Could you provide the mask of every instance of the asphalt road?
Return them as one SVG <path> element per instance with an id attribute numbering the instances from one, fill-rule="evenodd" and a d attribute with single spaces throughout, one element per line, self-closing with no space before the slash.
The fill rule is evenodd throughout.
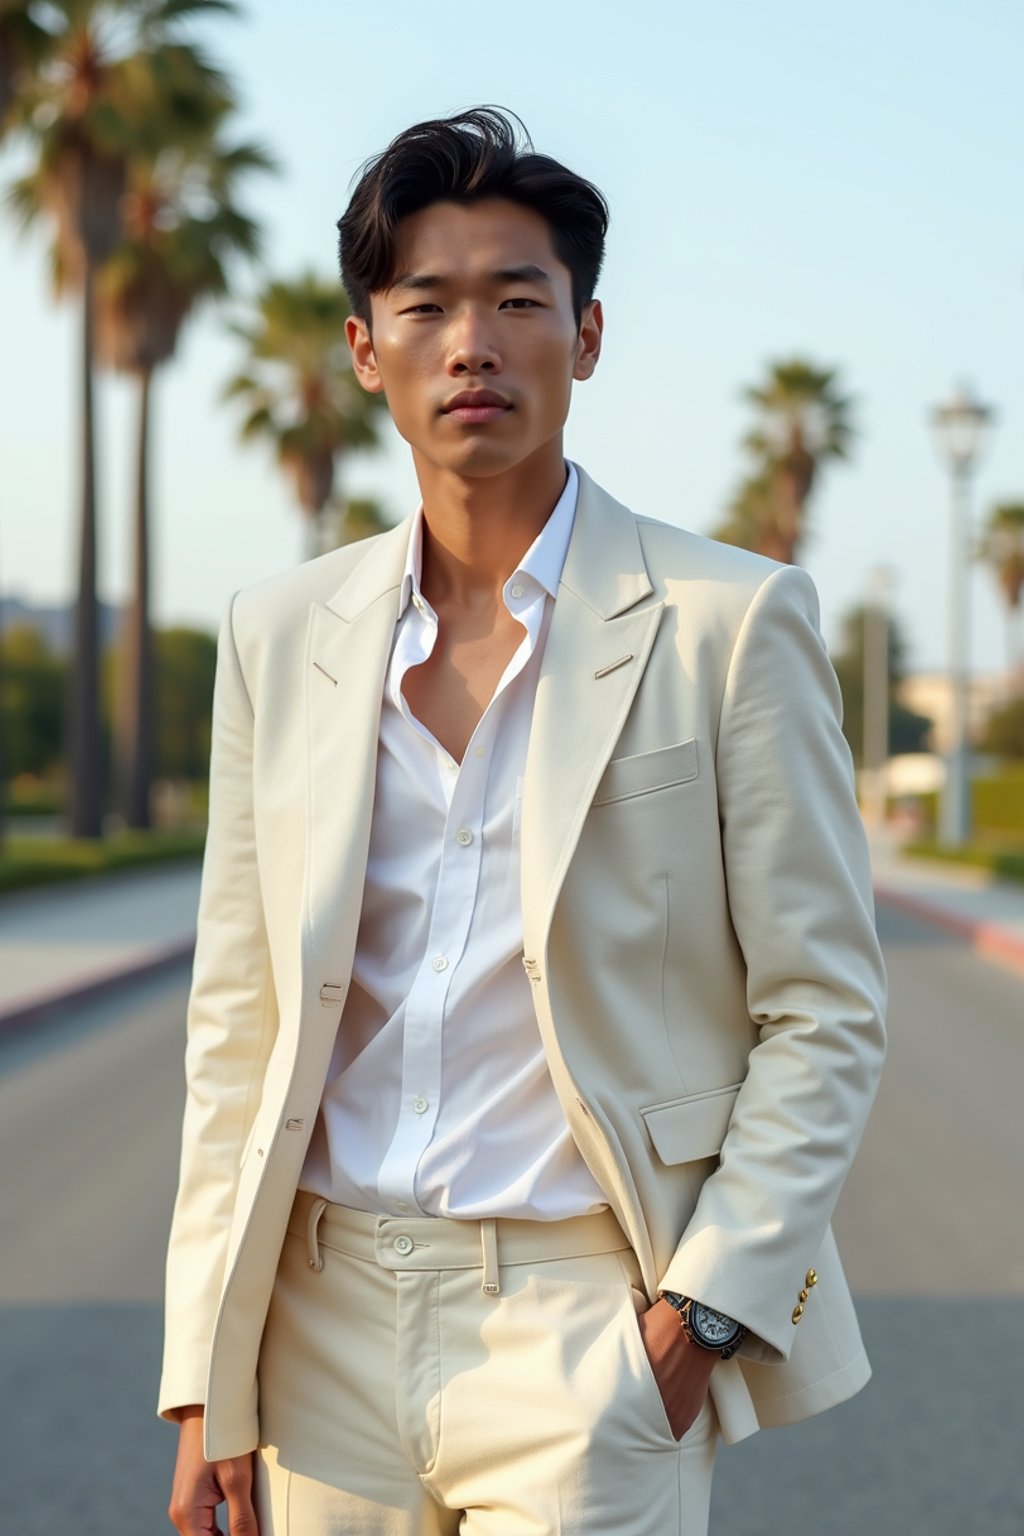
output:
<path id="1" fill-rule="evenodd" d="M 874 1380 L 855 1400 L 801 1425 L 762 1433 L 718 1455 L 711 1531 L 722 1536 L 1024 1536 L 1024 1227 L 1021 1192 L 1024 1163 L 1024 978 L 908 918 L 882 911 L 881 926 L 891 979 L 890 1054 L 877 1106 L 837 1212 L 836 1229 L 874 1366 Z M 151 981 L 117 1001 L 86 1005 L 0 1047 L 0 1375 L 5 1387 L 0 1452 L 0 1529 L 8 1536 L 158 1535 L 171 1529 L 165 1514 L 176 1435 L 153 1414 L 160 1355 L 162 1263 L 174 1190 L 182 1095 L 182 1022 L 188 971 Z"/>

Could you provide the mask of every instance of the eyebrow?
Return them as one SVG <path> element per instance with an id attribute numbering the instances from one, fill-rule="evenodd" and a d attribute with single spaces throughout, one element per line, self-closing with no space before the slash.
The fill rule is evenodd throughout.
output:
<path id="1" fill-rule="evenodd" d="M 489 274 L 487 280 L 494 284 L 513 283 L 517 282 L 552 285 L 550 275 L 537 265 L 528 264 L 500 269 Z M 407 291 L 425 291 L 444 287 L 450 280 L 439 274 L 407 272 L 400 273 L 392 284 L 392 288 Z"/>

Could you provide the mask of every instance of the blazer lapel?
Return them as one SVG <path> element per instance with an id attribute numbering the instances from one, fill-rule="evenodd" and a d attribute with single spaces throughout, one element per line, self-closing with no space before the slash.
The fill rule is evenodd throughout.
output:
<path id="1" fill-rule="evenodd" d="M 523 789 L 521 850 L 524 950 L 527 957 L 543 956 L 557 896 L 596 788 L 621 731 L 651 651 L 664 603 L 651 601 L 651 587 L 633 517 L 578 467 L 580 487 L 574 527 L 547 640 L 537 691 Z"/>
<path id="2" fill-rule="evenodd" d="M 325 604 L 310 604 L 305 665 L 307 780 L 301 996 L 306 999 L 309 987 L 320 991 L 324 1003 L 339 1001 L 333 987 L 349 975 L 359 920 L 371 825 L 382 693 L 397 616 L 400 587 L 411 520 L 407 518 L 375 543 L 339 589 Z M 325 1019 L 334 1031 L 337 1023 L 336 1007 Z"/>

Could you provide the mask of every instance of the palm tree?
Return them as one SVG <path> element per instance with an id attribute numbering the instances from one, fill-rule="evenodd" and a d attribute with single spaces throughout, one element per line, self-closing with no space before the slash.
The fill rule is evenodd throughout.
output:
<path id="1" fill-rule="evenodd" d="M 248 142 L 228 146 L 217 135 L 196 134 L 191 143 L 167 144 L 154 156 L 132 160 L 122 209 L 123 240 L 98 273 L 96 295 L 96 337 L 98 358 L 106 365 L 134 376 L 140 386 L 135 489 L 134 585 L 123 637 L 122 698 L 117 720 L 116 753 L 122 802 L 127 825 L 140 828 L 150 826 L 149 797 L 155 762 L 154 673 L 149 608 L 149 504 L 148 471 L 153 373 L 173 358 L 184 323 L 204 301 L 228 293 L 230 268 L 236 258 L 254 259 L 259 253 L 259 228 L 234 202 L 237 183 L 250 171 L 275 169 L 268 151 Z M 219 106 L 213 116 L 226 115 Z"/>
<path id="2" fill-rule="evenodd" d="M 749 549 L 778 560 L 783 558 L 783 549 L 777 526 L 777 503 L 773 478 L 767 470 L 761 470 L 750 474 L 742 480 L 727 508 L 725 520 L 715 529 L 712 536 L 722 542 Z"/>
<path id="3" fill-rule="evenodd" d="M 1003 502 L 992 507 L 978 547 L 978 556 L 992 568 L 1002 595 L 1007 615 L 1009 682 L 1011 692 L 1022 682 L 1020 675 L 1022 661 L 1019 634 L 1020 619 L 1024 594 L 1024 502 Z"/>
<path id="4" fill-rule="evenodd" d="M 325 524 L 324 539 L 331 547 L 339 547 L 374 536 L 388 529 L 392 525 L 375 498 L 344 498 L 336 495 L 324 509 L 321 519 Z"/>
<path id="5" fill-rule="evenodd" d="M 223 398 L 243 400 L 249 411 L 239 431 L 243 441 L 268 440 L 279 464 L 293 484 L 297 499 L 308 521 L 308 553 L 319 553 L 320 516 L 333 494 L 339 456 L 348 451 L 376 447 L 386 405 L 383 395 L 370 395 L 357 383 L 343 327 L 351 311 L 339 284 L 307 274 L 295 282 L 272 281 L 256 299 L 256 320 L 230 328 L 248 344 L 247 367 L 228 382 Z"/>
<path id="6" fill-rule="evenodd" d="M 7 76 L 17 90 L 4 121 L 10 131 L 27 138 L 34 152 L 33 167 L 10 188 L 7 199 L 24 228 L 45 216 L 52 227 L 51 269 L 56 292 L 82 294 L 81 386 L 82 390 L 81 505 L 74 655 L 69 702 L 71 832 L 77 837 L 98 837 L 102 829 L 96 582 L 96 506 L 93 381 L 95 275 L 120 240 L 120 203 L 126 187 L 129 157 L 146 143 L 151 123 L 137 108 L 159 85 L 187 117 L 204 88 L 215 95 L 225 90 L 224 77 L 180 35 L 182 24 L 211 14 L 234 12 L 232 0 L 49 0 L 45 6 L 32 7 L 32 18 L 48 36 L 34 35 Z M 35 68 L 27 61 L 34 49 Z"/>
<path id="7" fill-rule="evenodd" d="M 798 357 L 770 364 L 764 383 L 743 388 L 743 397 L 761 412 L 761 421 L 744 437 L 742 445 L 754 462 L 754 472 L 747 487 L 741 487 L 739 529 L 751 528 L 752 546 L 785 563 L 796 563 L 806 528 L 806 508 L 821 467 L 830 459 L 846 459 L 854 430 L 850 420 L 851 400 L 838 391 L 835 369 L 819 369 L 806 360 Z M 734 529 L 737 521 L 734 503 L 731 510 Z"/>

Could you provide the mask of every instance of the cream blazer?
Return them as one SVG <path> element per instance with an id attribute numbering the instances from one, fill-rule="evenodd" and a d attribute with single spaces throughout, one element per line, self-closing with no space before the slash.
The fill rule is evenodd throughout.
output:
<path id="1" fill-rule="evenodd" d="M 726 1441 L 814 1414 L 856 1393 L 871 1374 L 829 1223 L 873 1100 L 884 1055 L 885 972 L 876 938 L 868 858 L 841 721 L 841 694 L 819 630 L 816 590 L 805 572 L 627 511 L 582 471 L 576 519 L 543 659 L 524 779 L 521 833 L 524 960 L 551 1075 L 574 1139 L 636 1251 L 651 1300 L 660 1286 L 696 1296 L 743 1321 L 751 1332 L 739 1355 L 716 1366 L 710 1385 Z M 187 1025 L 186 1090 L 179 1185 L 167 1257 L 165 1357 L 158 1412 L 204 1401 L 206 1458 L 240 1455 L 258 1444 L 257 1354 L 290 1208 L 314 1123 L 350 975 L 368 850 L 380 705 L 411 518 L 391 530 L 236 593 L 221 622 L 215 683 L 209 817 Z"/>

